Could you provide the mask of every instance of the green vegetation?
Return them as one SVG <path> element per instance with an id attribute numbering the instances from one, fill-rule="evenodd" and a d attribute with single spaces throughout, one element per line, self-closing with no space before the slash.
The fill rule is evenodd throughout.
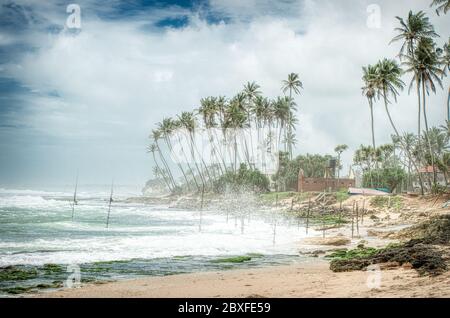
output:
<path id="1" fill-rule="evenodd" d="M 214 182 L 214 190 L 219 193 L 223 193 L 229 190 L 235 191 L 250 190 L 254 192 L 265 192 L 269 190 L 269 182 L 268 178 L 257 170 L 249 170 L 245 164 L 242 164 L 237 172 L 228 172 L 223 175 Z"/>
<path id="2" fill-rule="evenodd" d="M 14 287 L 4 288 L 0 290 L 6 293 L 15 295 L 16 294 L 20 294 L 29 292 L 36 288 L 32 287 L 34 286 L 29 287 L 31 286 L 24 287 L 26 286 L 16 286 Z"/>
<path id="3" fill-rule="evenodd" d="M 298 195 L 298 193 L 294 192 L 268 192 L 260 195 L 260 197 L 263 201 L 270 202 L 274 202 L 278 199 L 279 200 L 283 200 L 288 198 L 292 198 Z"/>
<path id="4" fill-rule="evenodd" d="M 26 280 L 34 278 L 38 276 L 38 273 L 36 269 L 30 269 L 26 268 L 23 266 L 7 266 L 9 267 L 0 268 L 0 282 L 7 281 L 17 281 Z"/>
<path id="5" fill-rule="evenodd" d="M 42 289 L 60 288 L 63 287 L 63 283 L 59 281 L 54 281 L 51 283 L 42 283 L 31 285 L 14 286 L 10 287 L 0 287 L 0 291 L 6 293 L 15 295 L 18 294 L 26 293 L 36 291 Z"/>
<path id="6" fill-rule="evenodd" d="M 325 256 L 334 260 L 346 260 L 358 258 L 369 257 L 373 255 L 379 251 L 375 248 L 361 246 L 354 249 L 349 250 L 347 249 L 338 249 L 329 255 Z"/>
<path id="7" fill-rule="evenodd" d="M 342 202 L 348 199 L 351 196 L 348 194 L 348 190 L 344 188 L 345 189 L 340 189 L 340 190 L 336 192 L 336 199 L 338 202 Z"/>
<path id="8" fill-rule="evenodd" d="M 399 196 L 374 196 L 370 201 L 371 205 L 378 208 L 393 208 L 397 210 L 401 209 L 403 205 L 403 198 Z"/>
<path id="9" fill-rule="evenodd" d="M 46 264 L 41 268 L 44 270 L 45 274 L 49 275 L 51 274 L 65 272 L 65 268 L 63 266 L 56 264 Z"/>
<path id="10" fill-rule="evenodd" d="M 250 256 L 235 256 L 237 257 L 221 258 L 210 261 L 213 263 L 241 263 L 246 262 L 251 260 L 253 258 Z"/>
<path id="11" fill-rule="evenodd" d="M 305 178 L 316 177 L 314 178 L 322 177 L 326 174 L 329 161 L 334 157 L 330 155 L 310 154 L 300 155 L 291 161 L 286 153 L 281 152 L 279 156 L 279 168 L 277 172 L 273 177 L 273 179 L 276 183 L 278 191 L 292 190 L 296 190 L 295 186 L 297 183 L 300 169 L 302 169 Z"/>

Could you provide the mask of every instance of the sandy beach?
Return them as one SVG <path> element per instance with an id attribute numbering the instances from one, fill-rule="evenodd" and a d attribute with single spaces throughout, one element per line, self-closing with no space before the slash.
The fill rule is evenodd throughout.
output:
<path id="1" fill-rule="evenodd" d="M 367 282 L 374 273 L 361 271 L 338 273 L 330 271 L 328 262 L 321 260 L 315 260 L 309 262 L 286 266 L 278 266 L 265 268 L 176 275 L 163 277 L 152 277 L 134 280 L 120 281 L 97 285 L 93 284 L 84 285 L 80 288 L 67 289 L 51 292 L 44 292 L 34 295 L 34 297 L 146 297 L 154 298 L 163 297 L 171 298 L 178 297 L 184 298 L 247 297 L 336 297 L 340 298 L 355 297 L 450 297 L 450 276 L 448 272 L 437 277 L 420 277 L 415 270 L 400 268 L 381 271 L 381 281 L 380 288 L 369 288 Z"/>
<path id="2" fill-rule="evenodd" d="M 438 276 L 426 275 L 422 276 L 408 264 L 401 266 L 397 264 L 383 263 L 378 265 L 378 271 L 368 270 L 364 271 L 332 272 L 329 261 L 322 256 L 333 249 L 355 247 L 362 240 L 368 240 L 370 246 L 382 247 L 405 234 L 397 229 L 397 225 L 404 225 L 406 221 L 416 224 L 428 219 L 432 215 L 448 214 L 446 210 L 440 209 L 435 200 L 420 200 L 404 197 L 405 209 L 400 210 L 372 207 L 371 214 L 377 214 L 376 222 L 369 216 L 360 228 L 361 234 L 351 239 L 350 225 L 329 230 L 326 238 L 306 238 L 298 242 L 299 253 L 304 255 L 289 265 L 278 265 L 247 269 L 238 269 L 210 272 L 201 272 L 115 281 L 103 283 L 87 283 L 78 288 L 45 291 L 24 295 L 24 297 L 98 297 L 193 298 L 220 298 L 271 297 L 275 298 L 288 297 L 300 298 L 315 297 L 361 298 L 374 297 L 446 297 L 450 297 L 450 274 L 449 270 Z M 349 202 L 365 200 L 363 196 L 357 196 L 349 199 Z M 314 250 L 321 255 L 314 255 Z"/>

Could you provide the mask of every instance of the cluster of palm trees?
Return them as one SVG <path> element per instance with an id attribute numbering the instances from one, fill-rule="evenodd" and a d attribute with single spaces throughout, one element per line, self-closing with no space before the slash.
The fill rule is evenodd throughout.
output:
<path id="1" fill-rule="evenodd" d="M 292 158 L 293 146 L 296 142 L 295 138 L 296 106 L 293 95 L 299 93 L 303 86 L 298 74 L 292 73 L 282 83 L 282 91 L 286 94 L 272 99 L 263 96 L 260 90 L 260 86 L 254 82 L 245 83 L 243 90 L 230 99 L 222 96 L 216 97 L 211 96 L 201 99 L 199 108 L 189 112 L 183 112 L 175 118 L 164 118 L 151 133 L 150 138 L 152 142 L 147 150 L 152 153 L 155 164 L 153 171 L 156 178 L 162 179 L 170 191 L 196 190 L 201 191 L 212 188 L 216 180 L 226 173 L 237 173 L 241 163 L 254 170 L 258 169 L 266 174 L 267 160 L 278 156 L 278 151 L 283 150 Z M 178 182 L 172 165 L 167 158 L 167 150 L 182 176 L 182 180 Z"/>
<path id="2" fill-rule="evenodd" d="M 362 90 L 369 103 L 371 120 L 372 142 L 372 153 L 377 149 L 375 139 L 373 111 L 374 103 L 378 100 L 382 100 L 389 121 L 394 133 L 393 137 L 408 159 L 408 165 L 413 167 L 418 176 L 422 193 L 424 192 L 424 187 L 420 168 L 429 164 L 434 167 L 433 172 L 433 184 L 436 185 L 436 168 L 438 152 L 434 151 L 427 115 L 427 97 L 431 92 L 436 93 L 437 87 L 443 88 L 443 80 L 450 68 L 449 41 L 442 48 L 438 48 L 435 40 L 438 36 L 428 18 L 422 10 L 414 14 L 411 10 L 406 19 L 397 16 L 400 26 L 394 30 L 398 32 L 391 42 L 401 42 L 401 48 L 398 56 L 398 60 L 385 58 L 379 61 L 374 65 L 363 66 L 363 75 L 362 79 L 364 84 Z M 411 79 L 408 92 L 414 87 L 417 95 L 417 136 L 406 134 L 401 135 L 394 122 L 389 110 L 389 104 L 397 101 L 397 97 L 406 85 L 402 80 L 403 74 L 411 74 Z M 447 13 L 449 6 L 450 0 L 443 1 L 435 0 L 432 5 L 438 5 L 437 11 Z M 447 102 L 447 120 L 450 120 L 450 87 Z M 408 143 L 413 136 L 417 146 L 413 147 Z M 425 130 L 422 134 L 422 114 Z M 433 129 L 434 136 L 439 129 Z"/>

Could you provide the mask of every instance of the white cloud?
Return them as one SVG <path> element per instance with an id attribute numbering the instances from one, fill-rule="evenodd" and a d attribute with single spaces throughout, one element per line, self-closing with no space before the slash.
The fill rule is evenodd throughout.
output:
<path id="1" fill-rule="evenodd" d="M 146 137 L 155 123 L 163 118 L 196 107 L 200 98 L 209 95 L 234 95 L 246 81 L 257 80 L 265 93 L 272 97 L 280 94 L 281 81 L 289 72 L 298 72 L 306 88 L 297 99 L 300 119 L 298 130 L 298 151 L 330 153 L 336 144 L 345 143 L 354 148 L 370 141 L 368 104 L 361 94 L 361 67 L 384 57 L 394 57 L 398 50 L 398 45 L 387 46 L 394 33 L 395 15 L 405 16 L 409 8 L 427 10 L 438 32 L 444 35 L 449 35 L 449 26 L 421 1 L 380 1 L 382 12 L 382 29 L 368 29 L 366 23 L 368 2 L 307 1 L 277 8 L 276 14 L 270 15 L 270 7 L 267 3 L 259 4 L 254 11 L 252 6 L 215 0 L 210 3 L 212 8 L 234 18 L 231 23 L 210 25 L 200 19 L 196 13 L 191 13 L 189 26 L 182 29 L 173 29 L 162 32 L 149 32 L 142 29 L 143 20 L 104 21 L 94 17 L 83 20 L 81 34 L 74 36 L 65 34 L 53 35 L 39 34 L 40 50 L 28 54 L 15 66 L 9 66 L 10 74 L 32 88 L 44 92 L 57 91 L 60 97 L 36 95 L 28 101 L 31 106 L 26 121 L 44 134 L 82 140 L 81 149 L 92 151 L 92 146 L 101 142 L 107 151 L 91 155 L 98 156 L 97 164 L 107 156 L 118 156 L 126 162 L 117 163 L 116 169 L 123 169 L 136 161 L 135 174 L 148 175 L 151 159 L 144 156 Z M 391 108 L 394 119 L 402 130 L 416 131 L 415 98 L 405 92 Z M 429 98 L 429 120 L 432 125 L 441 124 L 444 116 L 446 95 L 440 91 L 437 95 Z M 377 103 L 375 111 L 376 138 L 378 143 L 388 142 L 391 131 L 381 103 Z M 252 22 L 242 22 L 242 15 L 252 15 Z M 131 144 L 134 148 L 126 154 L 120 152 Z M 350 151 L 344 156 L 348 164 L 351 159 Z M 281 13 L 287 8 L 292 8 L 285 17 Z"/>

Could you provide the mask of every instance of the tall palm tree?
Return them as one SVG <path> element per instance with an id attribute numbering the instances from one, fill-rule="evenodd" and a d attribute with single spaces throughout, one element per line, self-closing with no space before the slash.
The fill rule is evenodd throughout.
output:
<path id="1" fill-rule="evenodd" d="M 283 130 L 286 134 L 286 126 L 289 121 L 289 118 L 291 114 L 290 110 L 293 105 L 292 99 L 288 97 L 277 97 L 273 104 L 273 108 L 272 113 L 273 117 L 278 129 L 278 147 L 280 147 L 283 134 Z M 285 147 L 284 149 L 286 153 L 287 147 L 286 143 L 284 145 Z"/>
<path id="2" fill-rule="evenodd" d="M 214 166 L 214 161 L 217 162 L 222 174 L 223 174 L 222 166 L 221 165 L 218 151 L 216 147 L 216 143 L 214 141 L 214 136 L 212 130 L 217 126 L 216 119 L 216 102 L 215 104 L 216 99 L 213 97 L 208 97 L 206 98 L 202 98 L 200 102 L 200 106 L 197 111 L 203 120 L 203 124 L 206 130 L 211 148 L 211 160 Z"/>
<path id="3" fill-rule="evenodd" d="M 450 0 L 433 0 L 430 6 L 437 6 L 436 11 L 436 12 L 438 15 L 442 12 L 444 12 L 445 15 L 449 9 L 450 11 Z"/>
<path id="4" fill-rule="evenodd" d="M 247 123 L 249 128 L 251 128 L 251 124 L 253 120 L 253 117 L 254 113 L 252 112 L 254 107 L 255 101 L 257 97 L 261 96 L 260 86 L 254 82 L 247 82 L 247 83 L 244 87 L 243 93 L 247 100 L 246 108 L 247 116 Z M 254 154 L 253 137 L 253 133 L 251 129 L 250 129 L 249 133 L 250 147 L 251 151 L 252 163 L 254 163 Z M 248 167 L 251 168 L 253 167 Z"/>
<path id="5" fill-rule="evenodd" d="M 450 71 L 450 36 L 448 42 L 444 45 L 443 49 L 438 49 L 438 54 L 440 54 L 440 62 L 443 68 L 442 71 L 442 77 L 446 76 L 448 71 Z M 447 106 L 447 120 L 450 120 L 450 84 L 448 89 Z"/>
<path id="6" fill-rule="evenodd" d="M 377 63 L 376 67 L 377 69 L 376 81 L 377 89 L 377 93 L 378 97 L 382 96 L 384 101 L 385 109 L 390 123 L 398 139 L 401 140 L 401 137 L 394 123 L 390 114 L 388 105 L 390 102 L 388 98 L 391 94 L 395 101 L 400 90 L 404 89 L 404 83 L 401 79 L 402 71 L 400 67 L 395 60 L 391 60 L 385 58 Z M 422 196 L 423 194 L 423 184 L 421 175 L 417 166 L 412 159 L 411 153 L 406 149 L 405 150 L 409 158 L 413 164 L 415 169 L 418 174 L 421 186 Z"/>
<path id="7" fill-rule="evenodd" d="M 287 80 L 283 80 L 282 83 L 282 90 L 285 94 L 288 90 L 289 92 L 289 99 L 291 103 L 290 106 L 293 106 L 293 99 L 292 95 L 294 91 L 295 94 L 300 94 L 300 89 L 303 89 L 303 84 L 299 78 L 299 75 L 296 73 L 289 73 L 288 76 Z M 292 159 L 292 144 L 289 142 L 287 146 L 289 154 L 290 159 Z M 288 135 L 292 135 L 292 129 L 290 126 L 287 133 Z M 292 109 L 289 110 L 292 112 Z"/>
<path id="8" fill-rule="evenodd" d="M 376 149 L 374 130 L 373 102 L 376 94 L 376 80 L 377 70 L 375 66 L 369 65 L 367 67 L 363 67 L 363 77 L 364 87 L 362 88 L 363 94 L 368 99 L 370 111 L 371 121 L 372 143 L 373 149 Z"/>
<path id="9" fill-rule="evenodd" d="M 247 122 L 247 113 L 245 109 L 242 105 L 240 96 L 239 95 L 231 100 L 229 105 L 225 113 L 224 123 L 224 127 L 227 131 L 231 130 L 233 132 L 231 137 L 233 138 L 234 158 L 233 163 L 234 171 L 235 175 L 237 171 L 238 156 L 239 156 L 238 152 L 237 143 L 237 134 L 238 130 L 240 130 L 244 128 Z M 247 163 L 249 163 L 248 152 L 247 155 Z"/>
<path id="10" fill-rule="evenodd" d="M 384 102 L 385 106 L 385 110 L 391 125 L 396 135 L 400 137 L 400 135 L 392 119 L 389 109 L 388 104 L 390 103 L 389 96 L 392 96 L 395 101 L 396 101 L 399 94 L 399 90 L 402 90 L 404 86 L 404 83 L 401 79 L 402 71 L 400 67 L 395 60 L 391 60 L 385 58 L 377 63 L 376 68 L 376 78 L 377 92 L 379 97 L 383 97 Z"/>
<path id="11" fill-rule="evenodd" d="M 414 147 L 417 143 L 417 138 L 414 134 L 410 133 L 404 133 L 404 134 L 402 138 L 403 139 L 398 142 L 403 145 L 403 146 L 409 153 L 413 153 L 414 149 Z M 412 158 L 408 158 L 407 165 L 406 163 L 408 174 L 408 178 L 407 191 L 412 186 L 412 182 L 411 175 L 412 164 L 411 160 L 414 160 L 412 155 Z"/>
<path id="12" fill-rule="evenodd" d="M 434 41 L 430 38 L 420 38 L 415 49 L 412 56 L 407 56 L 407 62 L 404 63 L 409 67 L 407 71 L 414 72 L 415 76 L 413 78 L 416 82 L 417 85 L 421 84 L 422 103 L 422 107 L 426 131 L 427 133 L 425 137 L 427 144 L 433 167 L 434 167 L 434 155 L 432 151 L 430 141 L 428 138 L 428 133 L 429 129 L 428 124 L 426 106 L 426 97 L 431 91 L 435 93 L 436 91 L 436 83 L 442 87 L 441 77 L 444 75 L 440 67 L 440 63 L 439 56 L 435 47 Z M 433 180 L 436 184 L 436 173 L 435 171 Z"/>
<path id="13" fill-rule="evenodd" d="M 400 27 L 395 29 L 399 34 L 392 39 L 390 43 L 401 41 L 403 42 L 399 54 L 400 59 L 407 57 L 413 58 L 415 51 L 415 47 L 421 38 L 432 38 L 438 36 L 428 18 L 422 10 L 417 13 L 410 11 L 405 22 L 401 17 L 396 17 L 400 23 Z M 416 83 L 418 102 L 418 139 L 420 143 L 421 127 L 421 108 L 420 85 L 419 75 L 417 73 L 415 68 L 413 68 L 409 71 L 414 73 L 414 77 L 413 79 Z M 405 47 L 407 47 L 407 53 L 404 54 Z M 410 92 L 412 85 L 412 81 L 409 90 Z"/>
<path id="14" fill-rule="evenodd" d="M 418 40 L 424 37 L 432 38 L 438 36 L 428 18 L 423 11 L 421 11 L 414 13 L 410 11 L 405 21 L 403 18 L 397 16 L 396 19 L 400 22 L 400 27 L 394 29 L 399 33 L 399 34 L 393 38 L 390 42 L 391 43 L 399 41 L 403 41 L 400 51 L 400 57 L 404 55 L 405 48 L 407 48 L 407 53 L 411 55 L 414 50 L 414 46 Z"/>
<path id="15" fill-rule="evenodd" d="M 148 153 L 149 151 L 152 155 L 156 166 L 154 168 L 156 168 L 156 170 L 154 169 L 154 174 L 156 178 L 158 174 L 159 173 L 164 181 L 164 182 L 169 190 L 169 191 L 173 191 L 172 190 L 170 183 L 166 178 L 166 176 L 159 165 L 155 155 L 155 152 L 159 151 L 155 143 L 152 143 L 148 148 Z"/>
<path id="16" fill-rule="evenodd" d="M 202 188 L 206 186 L 205 177 L 200 169 L 197 161 L 196 152 L 196 148 L 194 135 L 195 131 L 195 118 L 193 112 L 182 112 L 178 117 L 180 124 L 186 131 L 188 135 L 188 139 L 191 156 L 191 160 L 193 161 L 197 171 L 202 183 Z"/>
<path id="17" fill-rule="evenodd" d="M 153 142 L 155 145 L 166 172 L 167 172 L 168 178 L 172 186 L 172 190 L 174 190 L 177 186 L 174 178 L 170 168 L 164 156 L 160 146 L 159 143 L 160 138 L 161 139 L 162 135 L 161 131 L 158 129 L 153 129 L 150 137 L 152 138 Z"/>
<path id="18" fill-rule="evenodd" d="M 263 137 L 261 133 L 261 129 L 265 127 L 267 123 L 267 119 L 270 115 L 271 108 L 270 103 L 268 99 L 261 96 L 257 96 L 255 100 L 252 112 L 253 112 L 257 133 L 257 149 L 258 157 L 262 161 L 260 162 L 262 167 L 266 167 L 265 156 L 265 149 L 263 140 Z"/>
<path id="19" fill-rule="evenodd" d="M 162 122 L 161 123 L 157 123 L 157 125 L 168 148 L 171 153 L 174 154 L 173 151 L 173 146 L 171 141 L 172 137 L 172 135 L 176 127 L 174 121 L 170 118 L 163 118 Z M 189 190 L 189 182 L 186 174 L 178 158 L 175 158 L 176 162 L 176 164 L 180 170 L 186 182 L 186 185 Z"/>

